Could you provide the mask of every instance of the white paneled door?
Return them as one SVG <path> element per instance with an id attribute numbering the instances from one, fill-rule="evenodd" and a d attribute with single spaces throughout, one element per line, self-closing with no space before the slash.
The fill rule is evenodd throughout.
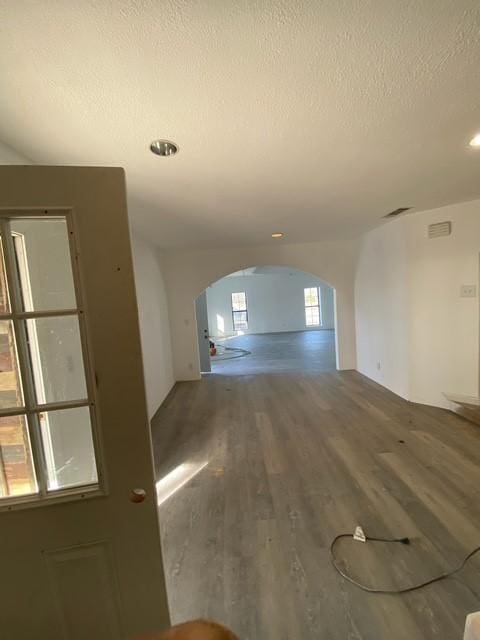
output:
<path id="1" fill-rule="evenodd" d="M 30 640 L 37 637 L 53 640 L 118 640 L 161 629 L 169 623 L 160 541 L 151 441 L 146 405 L 123 170 L 116 168 L 0 166 L 0 630 L 1 640 Z"/>

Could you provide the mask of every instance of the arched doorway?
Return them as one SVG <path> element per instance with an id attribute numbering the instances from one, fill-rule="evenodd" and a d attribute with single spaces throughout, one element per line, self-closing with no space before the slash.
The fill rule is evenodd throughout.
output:
<path id="1" fill-rule="evenodd" d="M 229 274 L 212 283 L 196 300 L 195 306 L 200 367 L 203 373 L 211 372 L 226 375 L 240 375 L 294 370 L 331 371 L 336 369 L 335 325 L 335 289 L 318 277 L 300 270 L 284 266 L 263 265 L 250 267 Z"/>

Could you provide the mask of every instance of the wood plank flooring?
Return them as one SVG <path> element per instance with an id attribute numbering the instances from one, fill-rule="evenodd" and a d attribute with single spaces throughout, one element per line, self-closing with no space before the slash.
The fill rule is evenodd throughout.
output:
<path id="1" fill-rule="evenodd" d="M 457 416 L 442 410 L 410 404 L 355 372 L 285 372 L 238 376 L 211 375 L 198 382 L 178 383 L 153 421 L 153 437 L 158 479 L 187 464 L 191 479 L 159 507 L 171 615 L 175 622 L 198 616 L 210 616 L 232 627 L 243 640 L 461 640 L 466 613 L 480 609 L 480 558 L 473 559 L 458 577 L 403 596 L 367 594 L 342 579 L 330 565 L 329 546 L 334 536 L 361 524 L 370 535 L 413 537 L 411 546 L 354 543 L 347 539 L 338 545 L 337 554 L 351 574 L 372 585 L 403 586 L 455 567 L 473 547 L 480 544 L 480 429 Z"/>
<path id="2" fill-rule="evenodd" d="M 319 329 L 304 331 L 240 335 L 232 338 L 216 340 L 216 344 L 220 347 L 224 346 L 243 349 L 250 353 L 244 356 L 231 359 L 225 359 L 225 354 L 219 358 L 211 358 L 211 366 L 214 373 L 230 375 L 239 375 L 260 373 L 302 371 L 332 372 L 336 370 L 335 343 L 335 331 Z"/>

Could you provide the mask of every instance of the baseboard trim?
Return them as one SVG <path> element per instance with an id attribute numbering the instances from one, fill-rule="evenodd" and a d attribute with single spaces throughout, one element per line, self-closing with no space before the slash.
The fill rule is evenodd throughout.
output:
<path id="1" fill-rule="evenodd" d="M 462 417 L 475 425 L 480 426 L 480 398 L 473 396 L 467 396 L 460 394 L 444 393 L 445 398 L 450 402 L 450 410 L 454 413 Z"/>
<path id="2" fill-rule="evenodd" d="M 446 399 L 450 402 L 458 404 L 466 404 L 474 406 L 480 406 L 480 398 L 475 396 L 471 396 L 453 393 L 444 392 L 443 394 Z"/>
<path id="3" fill-rule="evenodd" d="M 370 380 L 398 396 L 399 397 L 407 401 L 412 401 L 412 399 L 405 394 L 400 392 L 396 389 L 386 384 L 382 381 L 374 377 L 363 371 L 357 367 L 354 367 L 356 371 Z"/>

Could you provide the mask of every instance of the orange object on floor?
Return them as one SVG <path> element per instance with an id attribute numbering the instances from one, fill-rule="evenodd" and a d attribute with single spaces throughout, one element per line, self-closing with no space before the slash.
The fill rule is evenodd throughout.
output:
<path id="1" fill-rule="evenodd" d="M 221 624 L 208 620 L 200 619 L 176 625 L 162 632 L 138 636 L 134 640 L 239 640 L 235 634 Z"/>

